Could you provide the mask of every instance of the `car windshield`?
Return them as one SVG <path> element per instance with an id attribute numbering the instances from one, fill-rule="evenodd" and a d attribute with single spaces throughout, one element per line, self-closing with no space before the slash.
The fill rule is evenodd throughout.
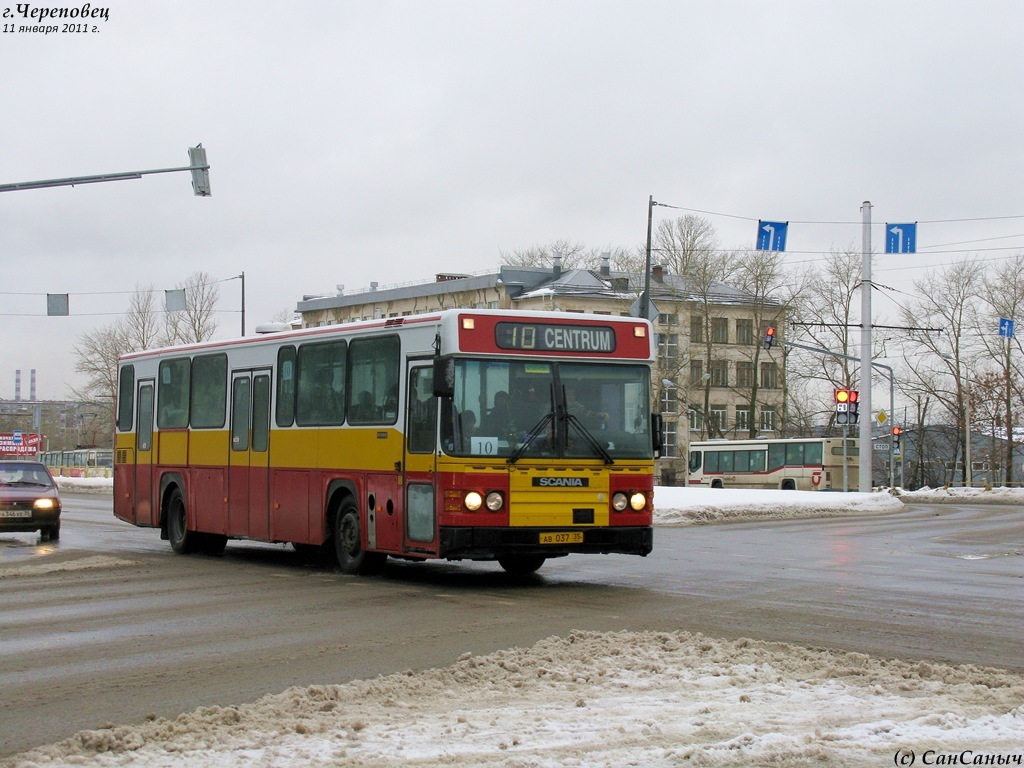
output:
<path id="1" fill-rule="evenodd" d="M 454 398 L 443 400 L 441 435 L 443 449 L 451 455 L 503 457 L 513 462 L 525 457 L 597 458 L 609 463 L 617 459 L 647 459 L 653 456 L 649 410 L 649 368 L 639 365 L 458 359 L 455 363 Z"/>
<path id="2" fill-rule="evenodd" d="M 52 487 L 53 482 L 44 465 L 28 463 L 2 463 L 0 467 L 0 485 L 14 486 L 18 485 Z"/>

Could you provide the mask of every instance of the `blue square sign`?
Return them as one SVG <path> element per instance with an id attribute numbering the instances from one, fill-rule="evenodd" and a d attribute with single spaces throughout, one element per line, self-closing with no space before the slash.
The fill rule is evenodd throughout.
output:
<path id="1" fill-rule="evenodd" d="M 886 242 L 885 253 L 916 253 L 916 223 L 897 223 L 895 224 L 886 224 Z"/>
<path id="2" fill-rule="evenodd" d="M 758 227 L 757 250 L 770 251 L 785 251 L 785 246 L 788 226 L 788 222 L 762 221 L 759 220 Z"/>

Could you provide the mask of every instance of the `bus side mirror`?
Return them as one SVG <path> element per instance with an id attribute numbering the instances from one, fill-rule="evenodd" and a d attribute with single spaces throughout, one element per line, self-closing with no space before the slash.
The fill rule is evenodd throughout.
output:
<path id="1" fill-rule="evenodd" d="M 453 358 L 446 356 L 434 357 L 433 364 L 433 393 L 435 397 L 450 398 L 454 396 L 455 373 L 455 362 Z"/>
<path id="2" fill-rule="evenodd" d="M 652 436 L 652 445 L 655 457 L 660 458 L 663 447 L 662 439 L 663 429 L 663 419 L 660 413 L 651 414 Z"/>

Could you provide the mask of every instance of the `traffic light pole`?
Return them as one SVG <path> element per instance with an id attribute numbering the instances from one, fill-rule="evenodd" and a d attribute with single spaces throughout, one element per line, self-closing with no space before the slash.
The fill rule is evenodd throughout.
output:
<path id="1" fill-rule="evenodd" d="M 809 346 L 783 340 L 781 343 L 785 346 L 861 363 L 860 358 L 835 352 L 828 350 Z M 894 371 L 892 367 L 876 362 L 871 362 L 870 368 L 876 368 L 887 372 L 890 383 L 890 418 L 895 418 L 894 393 Z M 891 487 L 895 487 L 895 458 L 892 451 L 892 446 L 890 443 L 889 478 Z M 861 443 L 870 445 L 871 441 L 870 430 L 870 406 L 864 408 L 867 418 L 862 421 L 867 424 L 868 436 L 866 443 L 861 436 Z M 864 400 L 864 394 L 862 389 L 860 397 L 862 402 L 871 402 Z M 867 389 L 870 389 L 870 379 Z M 863 371 L 867 367 L 861 367 Z"/>

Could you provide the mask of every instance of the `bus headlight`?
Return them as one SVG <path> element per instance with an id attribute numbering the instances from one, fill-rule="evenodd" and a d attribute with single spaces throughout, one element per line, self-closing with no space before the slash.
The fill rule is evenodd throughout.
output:
<path id="1" fill-rule="evenodd" d="M 464 497 L 464 506 L 470 511 L 476 511 L 480 509 L 483 504 L 483 498 L 479 492 L 475 491 L 468 491 Z"/>
<path id="2" fill-rule="evenodd" d="M 635 511 L 640 511 L 646 508 L 647 502 L 645 494 L 641 492 L 635 492 L 631 494 L 629 501 L 630 507 Z"/>
<path id="3" fill-rule="evenodd" d="M 504 506 L 504 497 L 502 493 L 498 491 L 492 491 L 487 494 L 485 502 L 488 510 L 492 512 L 499 512 Z"/>
<path id="4" fill-rule="evenodd" d="M 614 510 L 620 512 L 625 510 L 628 505 L 628 500 L 626 494 L 622 492 L 616 492 L 612 498 L 612 506 Z"/>

